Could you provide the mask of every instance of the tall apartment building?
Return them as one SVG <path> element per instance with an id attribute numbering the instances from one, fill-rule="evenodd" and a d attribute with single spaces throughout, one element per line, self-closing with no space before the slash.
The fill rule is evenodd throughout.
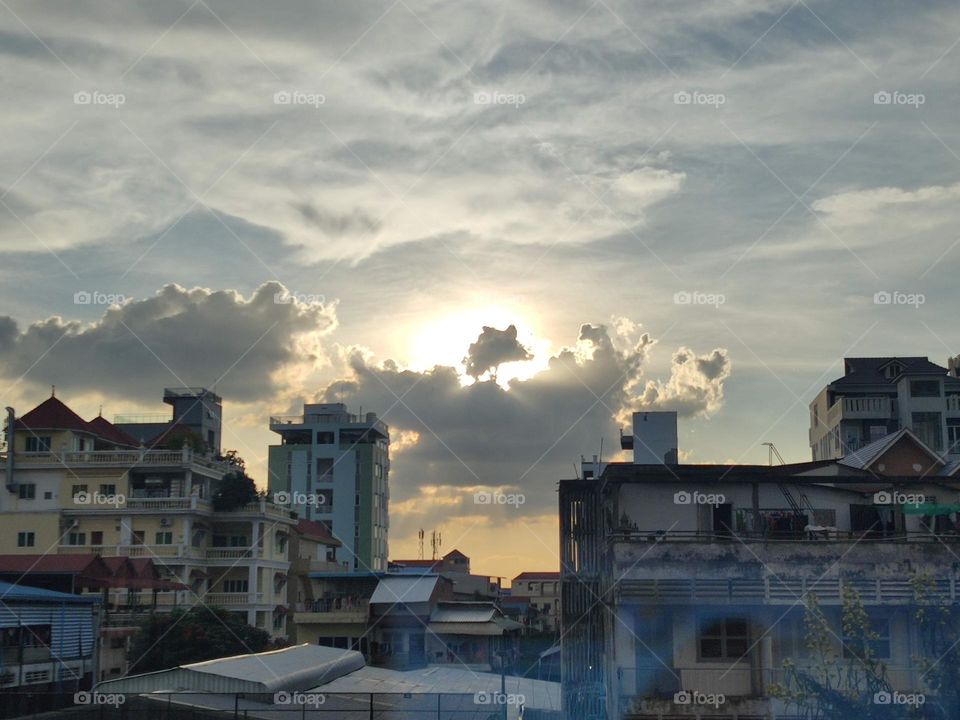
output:
<path id="1" fill-rule="evenodd" d="M 159 610 L 199 603 L 222 606 L 277 637 L 286 635 L 286 583 L 289 566 L 287 543 L 295 519 L 289 509 L 262 500 L 227 511 L 215 511 L 210 501 L 217 482 L 232 469 L 209 448 L 171 447 L 172 430 L 181 426 L 176 415 L 161 427 L 159 436 L 141 442 L 102 417 L 85 420 L 54 396 L 18 418 L 11 408 L 7 424 L 8 451 L 1 458 L 3 485 L 0 490 L 0 545 L 9 553 L 97 554 L 106 557 L 150 558 L 179 589 L 157 593 Z M 189 414 L 188 405 L 210 395 L 201 388 L 165 389 L 163 398 L 186 402 L 179 419 Z M 219 415 L 199 420 L 195 425 L 214 432 L 202 436 L 219 444 Z"/>
<path id="2" fill-rule="evenodd" d="M 561 569 L 562 686 L 565 717 L 650 720 L 666 718 L 795 718 L 815 716 L 779 699 L 776 687 L 803 673 L 814 676 L 824 661 L 810 646 L 804 608 L 815 596 L 825 618 L 826 651 L 836 659 L 838 677 L 863 651 L 858 643 L 869 642 L 873 657 L 886 666 L 886 676 L 867 690 L 850 685 L 838 691 L 853 709 L 845 717 L 907 717 L 854 710 L 925 692 L 928 707 L 948 701 L 924 685 L 926 669 L 943 657 L 944 648 L 918 626 L 917 613 L 922 602 L 932 601 L 955 610 L 960 602 L 960 580 L 954 547 L 960 534 L 960 463 L 944 459 L 905 428 L 842 459 L 773 466 L 608 463 L 598 476 L 559 482 Z M 862 601 L 869 640 L 857 639 L 841 608 L 853 592 Z M 959 709 L 953 706 L 943 717 L 956 717 Z"/>
<path id="3" fill-rule="evenodd" d="M 371 412 L 362 417 L 348 412 L 344 403 L 304 404 L 303 415 L 270 417 L 270 429 L 280 435 L 282 444 L 269 447 L 269 490 L 271 497 L 288 504 L 301 518 L 322 522 L 342 545 L 337 556 L 355 571 L 386 572 L 388 566 L 389 428 Z"/>
<path id="4" fill-rule="evenodd" d="M 960 458 L 960 357 L 950 359 L 946 368 L 929 361 L 926 357 L 844 358 L 844 375 L 825 386 L 810 405 L 810 421 L 809 440 L 813 461 L 839 458 L 902 428 L 908 428 L 926 445 L 944 457 Z"/>

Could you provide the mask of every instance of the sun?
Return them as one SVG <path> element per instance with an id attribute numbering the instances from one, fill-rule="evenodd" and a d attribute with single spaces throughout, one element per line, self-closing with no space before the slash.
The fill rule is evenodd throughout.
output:
<path id="1" fill-rule="evenodd" d="M 466 385 L 472 383 L 474 379 L 465 375 L 462 361 L 467 353 L 469 345 L 476 341 L 484 325 L 504 329 L 513 323 L 518 328 L 518 340 L 532 352 L 535 357 L 531 361 L 505 363 L 500 367 L 497 378 L 499 384 L 505 388 L 511 379 L 526 379 L 546 368 L 550 352 L 550 341 L 537 337 L 535 325 L 523 309 L 494 305 L 483 305 L 463 308 L 433 317 L 414 329 L 410 334 L 411 340 L 407 351 L 408 365 L 412 370 L 425 371 L 437 365 L 452 366 L 460 373 L 461 384 Z"/>

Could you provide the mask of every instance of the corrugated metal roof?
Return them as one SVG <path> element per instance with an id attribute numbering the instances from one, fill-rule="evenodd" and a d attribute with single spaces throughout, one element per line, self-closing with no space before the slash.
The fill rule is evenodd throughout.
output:
<path id="1" fill-rule="evenodd" d="M 436 587 L 439 577 L 435 575 L 428 575 L 424 576 L 401 576 L 385 577 L 380 580 L 370 600 L 371 604 L 389 604 L 425 602 L 429 601 Z"/>
<path id="2" fill-rule="evenodd" d="M 84 605 L 88 605 L 100 602 L 100 598 L 92 596 L 83 596 L 0 581 L 0 599 L 5 602 L 20 601 L 68 603 Z"/>

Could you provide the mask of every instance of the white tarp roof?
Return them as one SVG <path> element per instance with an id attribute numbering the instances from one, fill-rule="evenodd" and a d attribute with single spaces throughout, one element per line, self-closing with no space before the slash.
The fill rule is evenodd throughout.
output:
<path id="1" fill-rule="evenodd" d="M 429 601 L 439 580 L 439 576 L 433 575 L 425 576 L 395 576 L 385 577 L 380 580 L 370 600 L 371 604 L 386 604 L 391 605 L 401 603 L 405 604 Z"/>

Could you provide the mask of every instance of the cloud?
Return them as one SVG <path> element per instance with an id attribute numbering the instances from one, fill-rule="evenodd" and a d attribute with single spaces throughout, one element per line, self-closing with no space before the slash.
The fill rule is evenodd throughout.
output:
<path id="1" fill-rule="evenodd" d="M 887 213 L 900 213 L 914 209 L 926 212 L 932 209 L 943 209 L 946 205 L 951 211 L 960 197 L 960 183 L 947 186 L 926 186 L 911 190 L 895 187 L 883 187 L 844 192 L 820 199 L 813 204 L 813 208 L 828 215 L 828 221 L 835 226 L 859 225 L 880 220 Z"/>
<path id="2" fill-rule="evenodd" d="M 572 464 L 582 454 L 595 452 L 604 438 L 609 458 L 624 413 L 644 406 L 676 409 L 683 417 L 717 411 L 723 401 L 722 387 L 731 370 L 725 349 L 699 356 L 686 348 L 676 351 L 669 379 L 644 382 L 646 365 L 657 342 L 647 333 L 627 346 L 604 325 L 583 324 L 574 344 L 551 356 L 546 369 L 527 379 L 512 379 L 505 389 L 490 379 L 463 386 L 456 368 L 439 365 L 425 372 L 403 369 L 390 360 L 377 364 L 358 347 L 343 351 L 348 376 L 327 386 L 317 399 L 376 408 L 395 436 L 403 438 L 403 461 L 393 465 L 391 480 L 391 503 L 405 511 L 393 518 L 391 533 L 401 538 L 432 521 L 428 506 L 409 501 L 421 497 L 424 487 L 443 487 L 446 511 L 460 516 L 492 514 L 505 523 L 553 510 L 554 494 L 544 491 L 562 477 L 573 476 Z M 477 506 L 472 492 L 479 488 L 526 495 L 525 505 Z M 462 502 L 453 502 L 458 492 Z"/>
<path id="3" fill-rule="evenodd" d="M 242 402 L 268 398 L 282 390 L 281 377 L 294 366 L 322 362 L 316 337 L 332 330 L 336 322 L 334 306 L 307 305 L 294 298 L 287 302 L 286 288 L 274 281 L 262 285 L 246 299 L 234 290 L 186 289 L 174 284 L 166 285 L 151 298 L 109 307 L 98 321 L 88 324 L 55 316 L 21 329 L 11 317 L 0 317 L 0 365 L 4 377 L 10 381 L 26 374 L 24 382 L 33 386 L 55 385 L 69 392 L 88 392 L 130 400 L 156 401 L 163 386 L 190 385 L 214 386 L 223 397 Z"/>
<path id="4" fill-rule="evenodd" d="M 466 373 L 476 380 L 485 373 L 490 372 L 491 377 L 495 377 L 500 364 L 508 362 L 533 360 L 533 355 L 517 339 L 517 327 L 512 324 L 504 330 L 500 330 L 489 326 L 484 326 L 476 341 L 469 346 L 467 355 L 463 361 L 466 368 Z"/>

